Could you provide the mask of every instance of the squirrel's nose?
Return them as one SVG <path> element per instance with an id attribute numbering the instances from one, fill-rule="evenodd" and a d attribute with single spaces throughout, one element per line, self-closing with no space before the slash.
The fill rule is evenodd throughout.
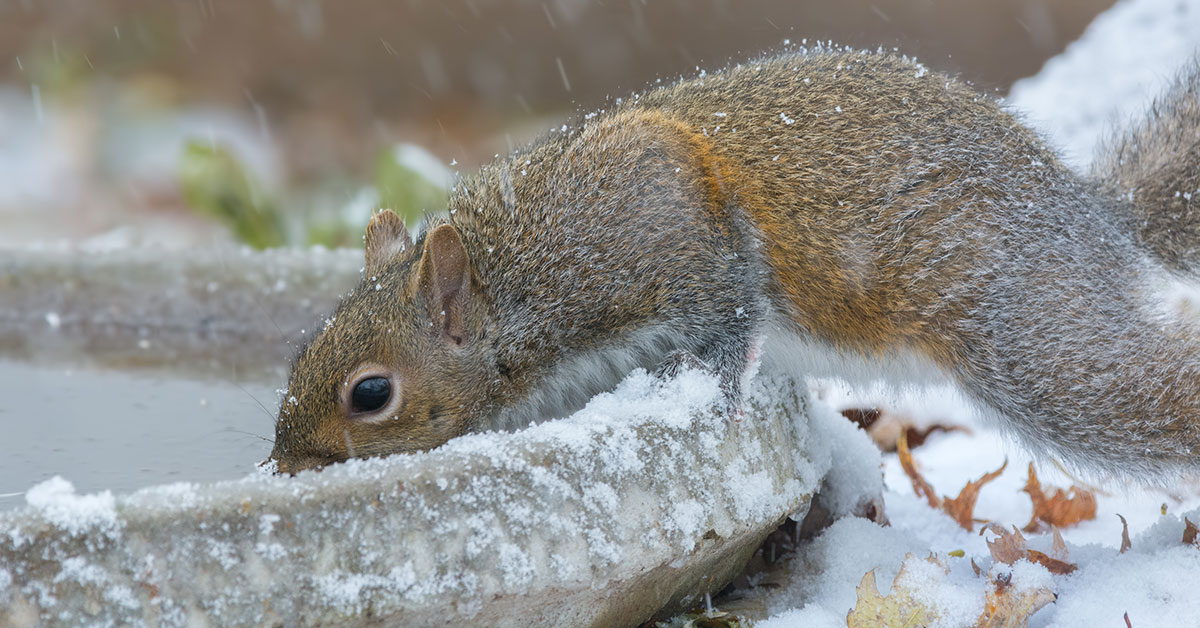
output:
<path id="1" fill-rule="evenodd" d="M 302 471 L 310 470 L 319 471 L 326 466 L 340 461 L 340 459 L 315 456 L 269 458 L 259 466 L 268 465 L 274 463 L 275 467 L 274 474 L 279 475 L 294 475 Z"/>

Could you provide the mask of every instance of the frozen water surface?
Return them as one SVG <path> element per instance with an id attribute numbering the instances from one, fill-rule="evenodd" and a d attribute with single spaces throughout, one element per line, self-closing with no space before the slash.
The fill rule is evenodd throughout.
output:
<path id="1" fill-rule="evenodd" d="M 183 251 L 152 248 L 115 249 L 63 246 L 52 246 L 14 250 L 0 248 L 0 354 L 22 360 L 42 363 L 144 369 L 218 377 L 240 382 L 280 380 L 280 368 L 293 355 L 292 339 L 303 339 L 358 281 L 363 253 L 349 250 L 332 251 L 320 248 L 260 252 L 230 247 Z"/>
<path id="2" fill-rule="evenodd" d="M 357 280 L 362 253 L 318 249 L 261 253 L 234 248 L 187 251 L 46 246 L 16 250 L 0 249 L 0 390 L 0 417 L 6 438 L 0 439 L 0 509 L 10 508 L 31 485 L 59 473 L 70 478 L 82 492 L 106 489 L 125 491 L 171 480 L 208 481 L 241 477 L 268 453 L 277 398 L 293 348 L 290 338 L 302 338 Z"/>

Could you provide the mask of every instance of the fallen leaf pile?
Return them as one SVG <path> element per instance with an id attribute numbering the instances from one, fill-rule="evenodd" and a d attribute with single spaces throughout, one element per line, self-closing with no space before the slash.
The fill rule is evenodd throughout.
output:
<path id="1" fill-rule="evenodd" d="M 1048 493 L 1041 485 L 1032 463 L 1029 464 L 1028 479 L 1023 489 L 1030 497 L 1033 507 L 1031 521 L 1022 529 L 1027 532 L 1037 531 L 1045 524 L 1055 528 L 1068 527 L 1096 517 L 1097 503 L 1095 495 L 1085 488 L 1075 485 L 1068 490 L 1050 487 Z M 912 483 L 915 495 L 925 499 L 932 508 L 940 509 L 947 513 L 965 530 L 972 531 L 975 520 L 973 511 L 982 487 L 997 478 L 1006 469 L 1007 461 L 996 471 L 985 474 L 977 480 L 968 482 L 956 498 L 938 497 L 933 488 L 918 471 L 905 435 L 901 433 L 897 446 L 897 453 L 902 468 Z"/>
<path id="2" fill-rule="evenodd" d="M 920 472 L 911 450 L 934 431 L 953 431 L 961 428 L 934 425 L 924 430 L 917 430 L 896 417 L 875 409 L 842 411 L 845 416 L 867 430 L 880 448 L 887 452 L 893 446 L 902 468 L 912 483 L 914 494 L 928 503 L 930 507 L 945 512 L 965 530 L 972 530 L 976 522 L 984 523 L 981 535 L 989 532 L 996 536 L 986 542 L 994 564 L 989 572 L 970 560 L 976 576 L 988 578 L 983 611 L 971 628 L 1024 628 L 1034 613 L 1057 599 L 1049 588 L 1013 582 L 1015 571 L 1003 568 L 1024 560 L 1040 565 L 1053 574 L 1064 575 L 1077 571 L 1078 565 L 1068 561 L 1068 549 L 1058 529 L 1096 519 L 1097 499 L 1093 490 L 1074 483 L 1067 489 L 1042 485 L 1032 463 L 1028 466 L 1028 476 L 1022 491 L 1028 495 L 1032 505 L 1030 522 L 1020 529 L 975 519 L 973 512 L 981 489 L 1001 475 L 1007 466 L 1007 461 L 998 469 L 966 483 L 956 498 L 940 496 Z M 940 600 L 929 596 L 929 569 L 922 564 L 923 579 L 912 576 L 917 559 L 910 554 L 905 559 L 886 596 L 880 594 L 873 569 L 866 573 L 858 585 L 856 605 L 847 616 L 847 628 L 860 628 L 882 626 L 915 628 L 936 623 L 947 607 L 939 607 Z M 1053 534 L 1050 554 L 1029 548 L 1023 534 L 1048 530 Z M 1185 517 L 1182 543 L 1200 548 L 1200 526 Z M 1120 554 L 1131 549 L 1128 525 L 1124 516 L 1118 514 L 1122 525 Z M 944 575 L 950 570 L 934 555 L 922 560 L 940 567 Z M 961 550 L 940 557 L 964 556 Z M 1127 612 L 1124 617 L 1126 626 L 1132 626 Z"/>

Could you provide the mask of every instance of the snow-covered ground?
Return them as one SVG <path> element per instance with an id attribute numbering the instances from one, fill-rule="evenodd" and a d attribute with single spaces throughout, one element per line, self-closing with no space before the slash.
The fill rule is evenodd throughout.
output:
<path id="1" fill-rule="evenodd" d="M 1060 531 L 1069 548 L 1065 559 L 1080 568 L 1068 576 L 1052 576 L 1042 567 L 1019 562 L 1012 583 L 1019 586 L 1045 577 L 1058 600 L 1032 616 L 1030 627 L 1121 626 L 1127 612 L 1133 627 L 1200 627 L 1200 548 L 1182 545 L 1184 517 L 1200 523 L 1200 484 L 1164 490 L 1105 484 L 1097 494 L 1097 518 Z M 754 624 L 758 628 L 827 627 L 846 626 L 846 615 L 856 604 L 856 588 L 865 573 L 874 569 L 880 592 L 884 596 L 908 553 L 921 559 L 934 554 L 950 569 L 948 574 L 922 584 L 934 592 L 933 606 L 947 611 L 940 626 L 973 626 L 983 608 L 988 579 L 974 575 L 972 560 L 984 570 L 1006 568 L 993 563 L 987 544 L 996 534 L 964 531 L 948 516 L 916 495 L 895 454 L 884 455 L 885 503 L 890 526 L 883 527 L 862 519 L 842 519 L 801 549 L 800 557 L 789 565 L 784 588 L 760 594 L 771 619 Z M 938 433 L 912 452 L 923 474 L 939 495 L 954 496 L 969 482 L 1008 463 L 1005 473 L 982 489 L 975 510 L 976 518 L 1021 528 L 1031 519 L 1031 499 L 1022 491 L 1030 458 L 1016 443 L 977 421 L 974 412 L 950 389 L 938 389 L 893 396 L 883 392 L 832 390 L 825 399 L 836 408 L 881 405 L 918 423 L 964 424 L 972 433 Z M 1043 486 L 1069 487 L 1074 481 L 1044 459 L 1037 466 Z M 1030 548 L 1051 554 L 1052 538 L 1049 533 L 1025 534 Z M 1127 519 L 1133 547 L 1119 554 L 1122 528 L 1118 513 Z M 947 554 L 961 549 L 961 557 Z"/>
<path id="2" fill-rule="evenodd" d="M 1050 141 L 1073 166 L 1085 170 L 1099 144 L 1106 136 L 1141 114 L 1175 77 L 1179 68 L 1195 56 L 1200 45 L 1200 3 L 1195 0 L 1123 0 L 1095 19 L 1082 36 L 1061 54 L 1049 60 L 1038 74 L 1014 83 L 1008 100 L 1013 109 L 1025 115 L 1026 121 L 1045 133 Z"/>
<path id="3" fill-rule="evenodd" d="M 920 584 L 930 592 L 932 605 L 943 612 L 936 626 L 972 626 L 983 608 L 987 578 L 975 576 L 971 561 L 994 574 L 1011 571 L 1013 586 L 1046 584 L 1058 598 L 1031 617 L 1030 627 L 1069 627 L 1124 626 L 1126 614 L 1131 627 L 1200 627 L 1200 548 L 1183 546 L 1184 517 L 1200 523 L 1200 480 L 1164 489 L 1105 484 L 1100 487 L 1096 519 L 1060 530 L 1067 546 L 1066 560 L 1079 566 L 1071 575 L 1051 575 L 1044 568 L 1021 561 L 1013 569 L 993 563 L 986 541 L 997 535 L 964 531 L 948 516 L 917 497 L 895 454 L 885 455 L 886 510 L 891 526 L 883 527 L 861 519 L 842 519 L 805 547 L 789 567 L 784 588 L 754 594 L 772 618 L 755 624 L 758 628 L 816 628 L 846 626 L 848 612 L 856 605 L 856 588 L 866 572 L 875 570 L 880 593 L 885 595 L 907 554 L 938 557 L 949 571 L 926 574 Z M 1083 36 L 1036 75 L 1015 84 L 1007 104 L 1045 134 L 1075 168 L 1085 171 L 1099 142 L 1142 113 L 1200 48 L 1200 0 L 1123 0 L 1096 19 Z M 974 432 L 938 434 L 912 452 L 922 472 L 939 494 L 954 496 L 966 483 L 1009 462 L 1004 474 L 982 489 L 974 516 L 1009 527 L 1026 525 L 1032 509 L 1029 497 L 1022 491 L 1030 458 L 1022 449 L 987 426 L 979 425 L 973 413 L 951 390 L 936 390 L 890 399 L 883 393 L 833 391 L 826 399 L 836 407 L 868 407 L 878 404 L 920 422 L 968 425 Z M 1074 482 L 1045 459 L 1037 465 L 1042 484 L 1066 488 Z M 1030 548 L 1051 553 L 1050 534 L 1026 534 Z M 1122 525 L 1118 513 L 1128 521 L 1132 547 L 1120 554 Z M 947 554 L 962 549 L 961 557 Z"/>

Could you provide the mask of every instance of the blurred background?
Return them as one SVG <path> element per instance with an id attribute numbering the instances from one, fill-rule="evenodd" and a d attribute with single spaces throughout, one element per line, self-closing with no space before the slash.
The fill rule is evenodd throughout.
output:
<path id="1" fill-rule="evenodd" d="M 853 47 L 893 48 L 999 95 L 1070 43 L 1113 0 L 945 0 L 806 2 L 791 0 L 360 0 L 352 3 L 311 0 L 0 0 L 0 247 L 66 241 L 96 248 L 146 244 L 180 247 L 239 241 L 258 247 L 311 244 L 356 245 L 371 209 L 388 205 L 412 216 L 438 207 L 453 171 L 467 170 L 613 98 L 653 83 L 807 42 L 828 40 Z"/>

